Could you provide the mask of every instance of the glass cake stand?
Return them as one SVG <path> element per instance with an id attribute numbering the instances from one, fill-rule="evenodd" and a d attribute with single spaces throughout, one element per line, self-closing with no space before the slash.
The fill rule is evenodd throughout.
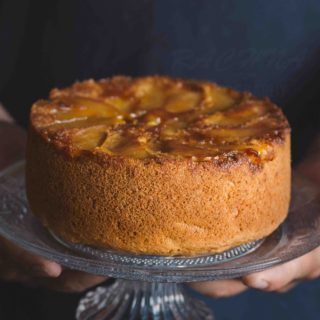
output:
<path id="1" fill-rule="evenodd" d="M 29 209 L 25 194 L 24 173 L 25 168 L 23 160 L 0 173 L 0 234 L 28 251 L 55 261 L 66 267 L 98 275 L 113 277 L 117 279 L 112 286 L 101 286 L 86 294 L 79 304 L 76 313 L 76 319 L 102 320 L 107 319 L 214 319 L 213 315 L 204 303 L 188 296 L 180 283 L 185 282 L 233 278 L 268 268 L 303 255 L 320 245 L 320 201 L 319 190 L 304 178 L 295 174 L 293 178 L 290 212 L 284 223 L 269 237 L 240 246 L 219 254 L 204 255 L 192 257 L 181 257 L 138 255 L 112 250 L 107 250 L 67 243 L 49 232 L 38 222 Z"/>

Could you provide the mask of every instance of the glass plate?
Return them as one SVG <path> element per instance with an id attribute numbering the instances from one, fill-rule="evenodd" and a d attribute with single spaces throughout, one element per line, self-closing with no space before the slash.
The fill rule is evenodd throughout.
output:
<path id="1" fill-rule="evenodd" d="M 108 250 L 67 243 L 51 234 L 39 223 L 30 210 L 26 199 L 24 177 L 25 166 L 23 160 L 0 173 L 0 234 L 28 251 L 55 261 L 69 268 L 84 271 L 89 273 L 137 281 L 135 282 L 116 282 L 117 291 L 126 294 L 131 291 L 135 298 L 138 291 L 142 298 L 147 291 L 150 297 L 161 291 L 158 301 L 165 301 L 166 292 L 171 292 L 171 297 L 176 304 L 181 303 L 181 293 L 179 287 L 167 287 L 160 289 L 163 284 L 158 284 L 154 282 L 183 282 L 233 278 L 265 269 L 298 257 L 310 251 L 320 245 L 320 201 L 319 190 L 306 179 L 296 174 L 293 175 L 292 188 L 292 196 L 289 215 L 282 225 L 272 234 L 264 240 L 258 240 L 232 249 L 220 254 L 203 255 L 194 257 L 183 257 L 140 255 L 131 254 L 114 250 Z M 110 299 L 110 292 L 105 288 L 100 288 L 98 292 L 89 293 L 80 303 L 77 314 L 77 319 L 117 319 L 109 315 L 101 318 L 92 316 L 97 312 L 102 310 Z M 212 319 L 212 314 L 198 302 L 190 301 L 187 315 L 193 314 L 191 319 Z M 177 310 L 187 310 L 186 299 Z M 172 314 L 172 307 L 167 307 L 167 301 L 159 312 L 163 313 L 166 306 Z M 186 316 L 180 317 L 173 316 L 165 319 L 186 319 Z M 153 283 L 142 289 L 141 285 L 147 281 Z M 150 300 L 144 302 L 144 306 L 152 307 Z M 99 301 L 100 310 L 92 301 Z M 153 319 L 155 312 L 151 310 L 149 316 Z M 119 302 L 117 306 L 123 308 L 123 304 Z M 139 312 L 141 318 L 141 308 L 136 308 Z M 101 304 L 101 300 L 105 299 L 105 304 Z M 89 311 L 91 317 L 85 317 Z M 132 307 L 130 302 L 127 310 Z M 95 307 L 94 312 L 89 308 Z"/>
<path id="2" fill-rule="evenodd" d="M 204 255 L 192 257 L 183 257 L 139 255 L 66 243 L 54 237 L 39 223 L 30 210 L 25 195 L 24 172 L 24 162 L 19 162 L 0 173 L 0 234 L 29 251 L 56 261 L 67 267 L 84 271 L 95 274 L 135 280 L 182 282 L 189 281 L 201 281 L 210 279 L 239 277 L 243 274 L 264 269 L 297 257 L 311 250 L 320 245 L 320 210 L 319 191 L 309 182 L 301 177 L 293 175 L 292 197 L 289 215 L 285 222 L 259 246 L 262 240 L 235 248 L 224 253 L 216 255 Z M 248 254 L 241 255 L 242 251 Z"/>

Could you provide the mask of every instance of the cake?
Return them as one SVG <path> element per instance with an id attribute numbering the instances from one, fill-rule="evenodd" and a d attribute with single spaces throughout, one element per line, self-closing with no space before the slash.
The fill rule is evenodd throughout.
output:
<path id="1" fill-rule="evenodd" d="M 267 98 L 258 98 L 247 92 L 240 92 L 205 81 L 169 78 L 165 76 L 152 76 L 136 78 L 117 76 L 112 78 L 77 82 L 66 88 L 52 90 L 48 99 L 35 102 L 31 110 L 26 159 L 26 179 L 27 195 L 31 209 L 44 226 L 63 239 L 71 242 L 141 254 L 174 255 L 195 255 L 220 252 L 232 247 L 268 236 L 280 225 L 287 216 L 290 193 L 290 128 L 282 111 Z"/>

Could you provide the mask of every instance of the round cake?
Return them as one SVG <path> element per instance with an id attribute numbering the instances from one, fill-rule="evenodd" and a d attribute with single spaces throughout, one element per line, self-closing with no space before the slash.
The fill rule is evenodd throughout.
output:
<path id="1" fill-rule="evenodd" d="M 243 243 L 262 238 L 272 233 L 287 216 L 290 196 L 290 129 L 287 121 L 280 109 L 267 99 L 260 99 L 247 92 L 239 92 L 204 81 L 177 79 L 161 76 L 134 78 L 119 76 L 108 79 L 82 81 L 63 89 L 52 89 L 48 100 L 39 100 L 32 106 L 28 138 L 26 172 L 27 194 L 31 209 L 44 225 L 57 235 L 67 241 L 135 253 L 167 255 L 191 255 L 220 252 Z"/>

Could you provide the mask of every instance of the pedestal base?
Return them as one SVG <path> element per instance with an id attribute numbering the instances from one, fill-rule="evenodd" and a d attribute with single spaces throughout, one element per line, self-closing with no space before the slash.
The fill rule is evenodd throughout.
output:
<path id="1" fill-rule="evenodd" d="M 116 280 L 113 285 L 106 287 L 97 287 L 94 291 L 88 292 L 80 302 L 76 314 L 76 320 L 108 320 L 110 319 L 151 320 L 155 319 L 160 320 L 183 320 L 187 319 L 194 320 L 213 320 L 214 318 L 212 313 L 204 303 L 187 295 L 182 285 L 174 283 L 155 283 L 121 280 Z"/>

